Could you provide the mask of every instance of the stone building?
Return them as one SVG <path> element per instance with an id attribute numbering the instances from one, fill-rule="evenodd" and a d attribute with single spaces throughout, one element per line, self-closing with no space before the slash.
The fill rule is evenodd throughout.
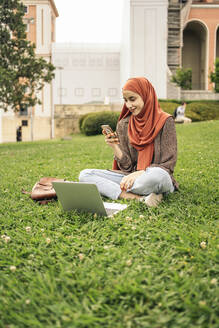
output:
<path id="1" fill-rule="evenodd" d="M 60 105 L 65 104 L 82 104 L 95 102 L 98 103 L 120 103 L 120 45 L 118 44 L 63 44 L 55 43 L 53 46 L 53 63 L 56 67 L 56 77 L 53 84 L 54 88 L 54 104 Z"/>
<path id="2" fill-rule="evenodd" d="M 33 108 L 25 108 L 19 113 L 15 113 L 9 110 L 5 113 L 0 110 L 0 142 L 7 142 L 16 141 L 18 137 L 18 130 L 22 141 L 26 141 L 52 138 L 54 133 L 53 128 L 53 105 L 52 84 L 47 84 L 41 92 L 39 96 L 42 103 L 41 105 L 37 105 Z M 51 45 L 55 40 L 55 21 L 58 16 L 58 12 L 54 0 L 22 0 L 25 6 L 26 13 L 24 17 L 24 21 L 27 25 L 27 39 L 36 44 L 36 55 L 44 58 L 48 61 L 51 61 L 52 51 Z"/>
<path id="3" fill-rule="evenodd" d="M 121 44 L 109 46 L 101 45 L 55 44 L 53 48 L 53 56 L 54 64 L 59 67 L 54 84 L 54 103 L 58 105 L 63 104 L 81 104 L 95 101 L 104 103 L 105 102 L 116 103 L 122 99 L 121 88 L 125 81 L 131 76 L 146 76 L 153 84 L 159 98 L 179 99 L 184 98 L 191 99 L 198 98 L 217 99 L 217 95 L 212 92 L 212 85 L 209 80 L 209 72 L 213 70 L 215 59 L 219 54 L 219 0 L 204 0 L 200 1 L 184 0 L 124 0 L 123 15 L 123 27 Z M 192 68 L 192 91 L 186 92 L 177 87 L 170 80 L 178 67 Z"/>
<path id="4" fill-rule="evenodd" d="M 54 44 L 53 49 L 53 63 L 57 68 L 56 77 L 54 83 L 54 103 L 58 105 L 80 104 L 95 101 L 105 103 L 121 103 L 122 99 L 121 90 L 123 83 L 131 76 L 146 76 L 153 84 L 160 98 L 167 98 L 167 38 L 168 28 L 167 24 L 168 4 L 168 0 L 123 0 L 123 23 L 121 44 L 115 45 L 100 45 L 91 44 L 87 45 L 73 44 Z"/>
<path id="5" fill-rule="evenodd" d="M 218 99 L 218 95 L 215 95 L 212 91 L 212 84 L 210 83 L 209 76 L 210 72 L 214 69 L 214 64 L 216 57 L 219 57 L 219 0 L 210 0 L 194 1 L 190 0 L 186 1 L 169 0 L 168 17 L 168 66 L 170 70 L 170 74 L 175 72 L 177 67 L 190 68 L 192 69 L 192 91 L 181 91 L 181 98 L 192 99 L 199 99 L 203 98 L 208 99 Z"/>

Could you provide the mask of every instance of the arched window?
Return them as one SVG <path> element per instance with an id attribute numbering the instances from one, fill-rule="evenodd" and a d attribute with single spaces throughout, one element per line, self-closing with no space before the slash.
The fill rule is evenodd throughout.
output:
<path id="1" fill-rule="evenodd" d="M 182 68 L 192 68 L 192 90 L 205 90 L 207 87 L 207 71 L 206 67 L 207 39 L 207 30 L 205 26 L 199 21 L 190 21 L 186 26 L 183 32 L 183 37 L 182 60 Z"/>

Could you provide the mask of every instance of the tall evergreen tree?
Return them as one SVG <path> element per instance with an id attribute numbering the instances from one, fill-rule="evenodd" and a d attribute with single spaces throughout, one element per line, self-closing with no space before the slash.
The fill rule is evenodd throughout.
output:
<path id="1" fill-rule="evenodd" d="M 21 109 L 24 105 L 33 106 L 40 102 L 38 95 L 38 91 L 42 89 L 45 83 L 49 83 L 54 77 L 54 66 L 41 57 L 36 57 L 35 52 L 35 45 L 26 39 L 26 26 L 24 22 L 25 7 L 20 0 L 0 0 L 0 108 L 3 108 L 6 112 L 10 107 L 15 111 Z"/>

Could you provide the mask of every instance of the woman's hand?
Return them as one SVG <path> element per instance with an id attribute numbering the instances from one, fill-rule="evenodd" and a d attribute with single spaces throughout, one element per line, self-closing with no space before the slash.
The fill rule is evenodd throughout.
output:
<path id="1" fill-rule="evenodd" d="M 116 133 L 105 134 L 104 131 L 103 133 L 105 136 L 105 141 L 110 147 L 114 148 L 114 146 L 119 144 L 119 140 Z"/>
<path id="2" fill-rule="evenodd" d="M 126 191 L 132 187 L 137 177 L 138 177 L 143 174 L 144 170 L 139 170 L 141 171 L 137 171 L 130 174 L 122 178 L 121 183 L 120 181 L 120 186 L 121 190 Z"/>
<path id="3" fill-rule="evenodd" d="M 108 145 L 113 149 L 114 155 L 115 156 L 119 158 L 120 159 L 122 158 L 123 154 L 119 146 L 119 140 L 117 135 L 116 132 L 108 134 L 104 133 L 104 131 L 102 132 L 105 136 L 105 141 L 107 144 Z"/>

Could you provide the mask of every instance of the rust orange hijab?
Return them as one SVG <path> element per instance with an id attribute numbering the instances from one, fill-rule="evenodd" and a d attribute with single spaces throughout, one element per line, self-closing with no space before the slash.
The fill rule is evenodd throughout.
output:
<path id="1" fill-rule="evenodd" d="M 136 116 L 132 115 L 130 116 L 128 128 L 128 134 L 129 140 L 132 146 L 138 151 L 138 155 L 137 170 L 145 170 L 151 163 L 153 158 L 154 148 L 154 140 L 163 126 L 167 119 L 170 115 L 162 111 L 158 102 L 158 100 L 154 89 L 150 82 L 144 77 L 137 78 L 132 78 L 127 81 L 122 90 L 128 90 L 136 93 L 140 95 L 144 102 L 144 106 L 140 113 Z M 119 119 L 120 120 L 130 115 L 131 113 L 124 103 Z M 113 169 L 118 169 L 117 163 L 114 159 Z"/>

